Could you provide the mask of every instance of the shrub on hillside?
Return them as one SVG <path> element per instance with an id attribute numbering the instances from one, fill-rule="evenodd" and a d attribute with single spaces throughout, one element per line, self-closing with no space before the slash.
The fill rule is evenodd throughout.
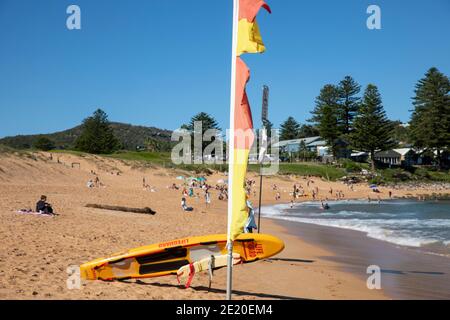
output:
<path id="1" fill-rule="evenodd" d="M 40 137 L 35 141 L 33 145 L 36 149 L 44 151 L 48 151 L 54 149 L 55 149 L 55 145 L 53 141 L 46 137 Z"/>

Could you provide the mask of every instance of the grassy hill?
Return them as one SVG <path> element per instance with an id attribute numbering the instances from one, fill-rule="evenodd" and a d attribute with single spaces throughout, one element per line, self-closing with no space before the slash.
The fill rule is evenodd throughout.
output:
<path id="1" fill-rule="evenodd" d="M 135 150 L 137 146 L 143 146 L 146 139 L 153 139 L 160 142 L 165 142 L 169 143 L 172 131 L 160 129 L 154 127 L 136 126 L 122 123 L 112 122 L 111 125 L 116 136 L 122 144 L 124 149 L 129 150 Z M 27 149 L 32 148 L 35 141 L 41 137 L 46 137 L 52 140 L 55 144 L 57 149 L 69 149 L 73 148 L 76 138 L 81 134 L 82 126 L 80 125 L 73 128 L 59 132 L 47 134 L 29 135 L 20 135 L 11 137 L 7 137 L 0 139 L 0 143 L 7 146 L 18 149 Z"/>

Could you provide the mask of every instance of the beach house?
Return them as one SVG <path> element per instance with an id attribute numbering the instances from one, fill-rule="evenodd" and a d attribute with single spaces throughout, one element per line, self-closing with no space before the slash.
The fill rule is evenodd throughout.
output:
<path id="1" fill-rule="evenodd" d="M 392 166 L 411 166 L 417 164 L 418 156 L 416 152 L 411 148 L 397 148 L 399 149 L 394 149 L 382 151 L 375 153 L 375 160 L 382 163 Z"/>
<path id="2" fill-rule="evenodd" d="M 280 148 L 280 152 L 295 153 L 300 151 L 304 146 L 308 151 L 317 152 L 325 147 L 326 147 L 326 142 L 319 136 L 310 137 L 297 139 L 279 141 L 272 146 Z"/>
<path id="3" fill-rule="evenodd" d="M 297 139 L 279 141 L 278 143 L 274 144 L 274 146 L 278 147 L 281 153 L 287 153 L 291 155 L 297 153 L 301 151 L 306 151 L 314 153 L 317 159 L 321 160 L 325 162 L 332 161 L 334 157 L 333 156 L 331 150 L 326 140 L 319 136 L 310 137 Z M 350 151 L 348 147 L 348 143 L 340 138 L 335 141 L 336 153 L 336 158 L 350 158 Z"/>

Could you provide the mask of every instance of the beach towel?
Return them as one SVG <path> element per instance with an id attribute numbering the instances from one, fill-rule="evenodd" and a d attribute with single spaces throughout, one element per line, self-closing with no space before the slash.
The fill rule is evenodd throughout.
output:
<path id="1" fill-rule="evenodd" d="M 47 214 L 42 212 L 37 212 L 29 210 L 21 209 L 23 210 L 18 210 L 17 213 L 20 214 L 32 215 L 41 216 L 51 217 L 55 215 L 53 214 Z"/>

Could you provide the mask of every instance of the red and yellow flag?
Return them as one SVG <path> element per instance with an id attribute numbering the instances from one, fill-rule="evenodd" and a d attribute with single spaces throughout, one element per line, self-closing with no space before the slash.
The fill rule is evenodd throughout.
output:
<path id="1" fill-rule="evenodd" d="M 270 13 L 270 7 L 262 0 L 239 0 L 239 20 L 238 25 L 236 61 L 236 70 L 234 118 L 234 144 L 232 172 L 232 181 L 229 181 L 230 185 L 232 212 L 231 223 L 229 231 L 229 236 L 232 241 L 242 232 L 248 217 L 248 208 L 246 203 L 245 180 L 249 153 L 254 140 L 252 114 L 245 88 L 250 76 L 250 72 L 248 68 L 240 57 L 244 53 L 263 53 L 265 49 L 255 17 L 262 6 Z"/>
<path id="2" fill-rule="evenodd" d="M 264 1 L 260 0 L 240 0 L 239 7 L 238 37 L 237 57 L 244 53 L 261 53 L 265 51 L 265 47 L 262 40 L 257 22 L 256 21 L 256 16 L 261 7 L 265 8 L 269 13 L 271 12 L 270 8 Z"/>

